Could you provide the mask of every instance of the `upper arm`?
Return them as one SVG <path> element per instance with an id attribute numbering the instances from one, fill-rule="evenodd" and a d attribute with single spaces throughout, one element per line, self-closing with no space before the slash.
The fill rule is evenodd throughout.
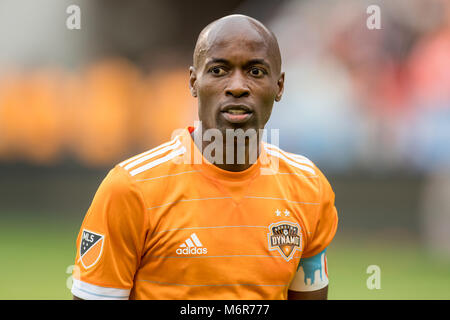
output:
<path id="1" fill-rule="evenodd" d="M 308 235 L 307 242 L 307 246 L 303 249 L 302 257 L 311 257 L 318 254 L 328 247 L 336 234 L 338 223 L 338 216 L 335 204 L 335 195 L 326 177 L 319 171 L 319 192 L 320 202 L 317 208 L 317 212 L 313 218 L 311 218 L 310 227 L 311 235 Z"/>
<path id="2" fill-rule="evenodd" d="M 128 299 L 132 288 L 135 274 L 139 265 L 143 246 L 143 242 L 146 228 L 145 206 L 140 192 L 127 175 L 121 168 L 115 168 L 108 175 L 100 186 L 84 219 L 77 241 L 77 253 L 73 275 L 72 294 L 77 298 L 86 299 Z"/>
<path id="3" fill-rule="evenodd" d="M 311 235 L 307 242 L 307 246 L 303 250 L 302 256 L 295 275 L 288 292 L 288 299 L 327 299 L 328 285 L 328 276 L 326 252 L 328 246 L 331 242 L 337 230 L 338 218 L 337 211 L 334 203 L 335 196 L 330 184 L 323 174 L 319 170 L 319 186 L 320 202 L 315 219 L 311 222 Z"/>

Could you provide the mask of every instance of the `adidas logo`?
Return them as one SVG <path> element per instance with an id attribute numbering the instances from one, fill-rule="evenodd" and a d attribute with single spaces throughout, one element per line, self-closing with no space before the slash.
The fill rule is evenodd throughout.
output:
<path id="1" fill-rule="evenodd" d="M 191 254 L 196 255 L 207 254 L 207 248 L 204 248 L 202 244 L 199 239 L 195 233 L 193 233 L 185 242 L 180 245 L 176 252 L 179 255 L 189 255 Z"/>

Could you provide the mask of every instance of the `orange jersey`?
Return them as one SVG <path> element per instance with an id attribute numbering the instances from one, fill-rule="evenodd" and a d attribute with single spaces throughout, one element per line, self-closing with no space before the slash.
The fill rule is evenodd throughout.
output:
<path id="1" fill-rule="evenodd" d="M 304 157 L 285 152 L 270 144 L 264 143 L 258 161 L 245 171 L 233 172 L 223 170 L 205 161 L 190 135 L 192 127 L 184 130 L 171 141 L 151 150 L 124 161 L 111 170 L 100 186 L 84 219 L 77 241 L 77 252 L 72 293 L 80 298 L 93 299 L 286 299 L 289 287 L 296 274 L 301 258 L 311 257 L 324 251 L 332 240 L 336 231 L 338 218 L 334 203 L 334 194 L 326 178 L 312 162 Z M 196 157 L 202 159 L 200 163 L 191 160 Z"/>

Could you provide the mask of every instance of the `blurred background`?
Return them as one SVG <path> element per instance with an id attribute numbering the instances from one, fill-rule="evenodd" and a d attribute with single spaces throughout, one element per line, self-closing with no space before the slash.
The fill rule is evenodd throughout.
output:
<path id="1" fill-rule="evenodd" d="M 75 241 L 85 213 L 98 186 L 111 167 L 122 160 L 167 141 L 174 129 L 192 125 L 197 118 L 196 102 L 188 91 L 188 72 L 196 39 L 202 28 L 217 18 L 234 13 L 247 14 L 265 23 L 278 37 L 286 78 L 283 100 L 275 104 L 268 128 L 280 128 L 280 147 L 306 156 L 316 163 L 328 177 L 335 192 L 340 224 L 335 240 L 329 248 L 330 299 L 450 299 L 450 0 L 342 1 L 308 0 L 155 1 L 83 0 L 0 0 L 0 168 L 0 299 L 70 299 L 70 275 L 76 252 Z M 381 289 L 369 290 L 366 283 L 370 275 L 366 271 L 371 264 L 381 269 Z M 380 6 L 381 29 L 370 30 L 367 26 L 369 4 Z M 70 30 L 66 24 L 74 12 L 66 9 L 72 4 L 80 8 L 81 28 Z"/>

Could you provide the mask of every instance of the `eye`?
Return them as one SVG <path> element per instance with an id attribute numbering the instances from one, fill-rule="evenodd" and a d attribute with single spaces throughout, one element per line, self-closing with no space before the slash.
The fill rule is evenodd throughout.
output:
<path id="1" fill-rule="evenodd" d="M 209 71 L 211 73 L 216 76 L 221 76 L 225 74 L 226 72 L 223 67 L 215 66 L 216 67 L 212 67 Z"/>
<path id="2" fill-rule="evenodd" d="M 265 74 L 267 73 L 263 70 L 259 68 L 254 67 L 254 68 L 251 69 L 250 72 L 251 75 L 257 77 L 261 77 Z"/>

